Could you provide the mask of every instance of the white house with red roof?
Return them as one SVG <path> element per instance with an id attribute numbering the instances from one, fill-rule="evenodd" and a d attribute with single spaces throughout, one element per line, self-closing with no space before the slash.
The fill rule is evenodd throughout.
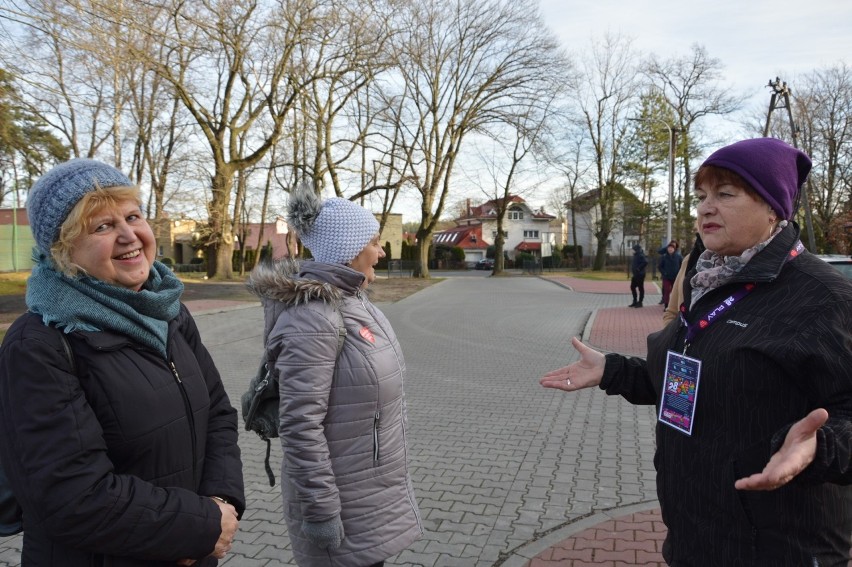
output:
<path id="1" fill-rule="evenodd" d="M 519 252 L 527 252 L 537 256 L 549 256 L 552 246 L 562 241 L 560 231 L 552 229 L 551 223 L 556 217 L 545 212 L 541 209 L 534 210 L 520 196 L 509 196 L 509 203 L 503 222 L 503 228 L 505 241 L 504 248 L 510 259 L 514 259 Z M 488 246 L 493 245 L 497 235 L 497 201 L 490 200 L 480 206 L 471 206 L 469 200 L 465 212 L 461 217 L 454 219 L 456 226 L 450 229 L 434 233 L 433 244 L 442 244 L 461 247 L 465 252 L 465 261 L 470 267 L 479 260 L 485 258 Z"/>

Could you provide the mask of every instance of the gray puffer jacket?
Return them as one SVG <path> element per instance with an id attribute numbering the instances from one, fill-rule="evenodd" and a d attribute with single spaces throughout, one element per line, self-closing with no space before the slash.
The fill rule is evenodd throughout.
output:
<path id="1" fill-rule="evenodd" d="M 403 385 L 405 365 L 400 346 L 388 321 L 361 290 L 364 275 L 345 266 L 311 262 L 297 264 L 287 259 L 254 269 L 248 285 L 263 301 L 265 314 L 264 334 L 267 358 L 278 373 L 280 384 L 279 431 L 283 449 L 282 484 L 285 517 L 296 561 L 301 567 L 362 567 L 380 562 L 402 551 L 422 534 L 422 526 L 408 470 Z M 302 535 L 301 521 L 324 522 L 340 514 L 345 534 L 343 543 L 336 550 L 320 550 Z M 341 315 L 347 336 L 338 357 L 338 339 Z"/>

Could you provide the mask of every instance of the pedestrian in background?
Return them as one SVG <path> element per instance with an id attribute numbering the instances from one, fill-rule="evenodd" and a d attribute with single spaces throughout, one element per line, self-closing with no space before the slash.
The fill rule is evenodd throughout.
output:
<path id="1" fill-rule="evenodd" d="M 662 251 L 658 263 L 658 268 L 660 272 L 662 281 L 662 298 L 661 303 L 667 308 L 669 300 L 674 283 L 681 266 L 683 259 L 678 249 L 679 247 L 677 241 L 673 239 Z"/>
<path id="2" fill-rule="evenodd" d="M 214 566 L 229 550 L 245 503 L 235 408 L 231 406 L 217 370 L 186 307 L 179 303 L 183 285 L 166 266 L 155 261 L 155 238 L 142 213 L 139 191 L 121 171 L 94 160 L 76 159 L 54 167 L 31 188 L 27 201 L 28 217 L 37 246 L 37 262 L 27 283 L 26 301 L 29 311 L 12 323 L 0 348 L 0 461 L 23 511 L 22 565 L 62 567 L 92 566 L 131 567 L 179 565 Z"/>
<path id="3" fill-rule="evenodd" d="M 741 141 L 714 152 L 699 169 L 695 178 L 699 238 L 689 258 L 680 320 L 649 336 L 647 360 L 597 352 L 574 339 L 581 360 L 543 376 L 541 385 L 570 392 L 596 385 L 635 404 L 657 404 L 656 446 L 657 492 L 667 532 L 662 554 L 669 565 L 847 566 L 852 540 L 852 293 L 852 283 L 801 246 L 799 226 L 792 222 L 799 192 L 812 166 L 809 157 L 778 139 L 762 138 Z"/>
<path id="4" fill-rule="evenodd" d="M 633 297 L 633 301 L 628 307 L 639 308 L 643 307 L 643 302 L 645 293 L 644 286 L 644 282 L 648 261 L 641 246 L 637 243 L 632 248 L 634 251 L 631 264 L 631 278 L 630 289 Z"/>
<path id="5" fill-rule="evenodd" d="M 280 380 L 280 411 L 279 434 L 283 448 L 282 479 L 284 514 L 296 562 L 301 567 L 357 567 L 382 566 L 385 560 L 405 549 L 423 533 L 409 472 L 404 391 L 405 362 L 395 334 L 388 320 L 369 300 L 365 288 L 376 279 L 375 264 L 385 255 L 379 240 L 379 225 L 373 214 L 347 199 L 332 198 L 322 202 L 309 186 L 292 191 L 288 205 L 288 221 L 315 260 L 298 263 L 285 259 L 273 265 L 261 265 L 253 271 L 248 286 L 263 300 L 265 319 L 264 337 L 267 361 Z"/>

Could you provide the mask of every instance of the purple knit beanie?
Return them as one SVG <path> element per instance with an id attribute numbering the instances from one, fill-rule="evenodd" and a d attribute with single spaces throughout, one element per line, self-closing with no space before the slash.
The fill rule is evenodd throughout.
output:
<path id="1" fill-rule="evenodd" d="M 770 206 L 783 220 L 790 220 L 793 215 L 797 196 L 811 169 L 812 163 L 809 157 L 803 152 L 778 139 L 770 138 L 756 138 L 740 141 L 722 148 L 712 154 L 703 162 L 702 166 L 715 166 L 735 172 L 743 178 Z"/>

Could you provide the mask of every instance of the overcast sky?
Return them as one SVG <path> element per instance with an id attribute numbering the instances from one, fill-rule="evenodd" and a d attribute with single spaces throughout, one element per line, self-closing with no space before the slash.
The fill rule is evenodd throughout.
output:
<path id="1" fill-rule="evenodd" d="M 768 109 L 771 91 L 767 86 L 769 80 L 778 76 L 789 84 L 795 94 L 795 76 L 845 61 L 852 62 L 852 0 L 582 0 L 568 3 L 564 0 L 540 0 L 542 18 L 569 52 L 576 55 L 588 50 L 593 43 L 609 31 L 633 38 L 633 47 L 644 54 L 653 53 L 663 59 L 688 55 L 693 44 L 703 45 L 711 57 L 719 59 L 724 66 L 723 71 L 731 86 L 749 97 L 750 105 Z"/>
<path id="2" fill-rule="evenodd" d="M 609 31 L 633 38 L 633 48 L 643 55 L 654 54 L 663 59 L 688 55 L 693 44 L 703 45 L 709 56 L 722 61 L 725 80 L 722 84 L 749 98 L 743 114 L 723 119 L 712 125 L 714 135 L 732 142 L 744 136 L 740 122 L 745 114 L 765 115 L 771 96 L 767 83 L 778 75 L 796 93 L 796 77 L 843 62 L 852 65 L 852 0 L 551 0 L 539 0 L 542 18 L 572 56 L 580 56 Z M 419 220 L 416 198 L 408 195 L 401 199 L 397 212 L 403 212 L 405 221 Z M 542 188 L 538 193 L 525 196 L 532 206 L 545 205 L 547 189 Z M 465 182 L 457 170 L 453 177 L 459 188 Z M 475 201 L 485 200 L 480 192 L 472 191 L 470 197 Z M 462 196 L 451 194 L 451 201 Z"/>

